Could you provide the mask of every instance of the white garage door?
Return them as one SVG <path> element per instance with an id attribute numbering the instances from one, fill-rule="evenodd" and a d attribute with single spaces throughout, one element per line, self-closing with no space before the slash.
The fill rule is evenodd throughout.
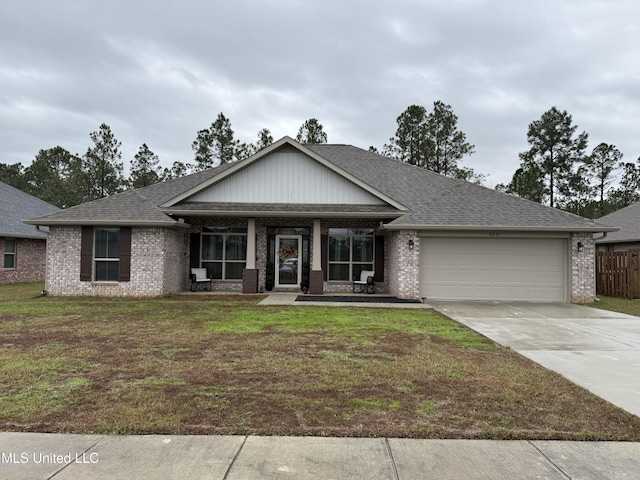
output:
<path id="1" fill-rule="evenodd" d="M 563 239 L 487 238 L 442 238 L 422 237 L 420 245 L 420 286 L 421 296 L 432 299 L 507 300 L 545 301 L 566 302 L 567 278 L 567 242 Z"/>

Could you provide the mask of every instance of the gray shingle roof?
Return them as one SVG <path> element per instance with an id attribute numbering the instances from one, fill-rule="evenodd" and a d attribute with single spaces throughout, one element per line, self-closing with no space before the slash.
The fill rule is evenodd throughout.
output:
<path id="1" fill-rule="evenodd" d="M 388 209 L 390 219 L 396 218 L 387 224 L 389 228 L 415 227 L 477 229 L 483 228 L 540 229 L 570 231 L 601 231 L 608 229 L 597 222 L 470 183 L 450 178 L 352 146 L 323 144 L 302 146 L 346 173 L 359 179 L 372 189 L 407 207 L 409 212 L 403 213 L 392 207 Z M 220 174 L 235 164 L 228 164 L 216 168 L 152 186 L 130 191 L 78 206 L 32 221 L 45 225 L 71 223 L 95 224 L 99 221 L 126 224 L 169 224 L 177 222 L 169 213 L 206 207 L 219 212 L 230 212 L 235 206 L 227 204 L 204 205 L 194 206 L 186 200 L 168 208 L 160 206 Z M 255 212 L 281 208 L 275 205 L 255 207 Z M 290 211 L 305 211 L 302 205 L 289 205 Z M 246 203 L 237 207 L 245 212 Z M 286 142 L 297 145 L 288 138 Z"/>
<path id="2" fill-rule="evenodd" d="M 151 225 L 168 225 L 175 224 L 177 220 L 162 212 L 159 206 L 167 200 L 207 180 L 227 167 L 225 166 L 189 175 L 165 182 L 117 194 L 73 207 L 45 216 L 31 219 L 28 223 L 46 225 L 103 224 L 136 225 L 142 224 Z"/>
<path id="3" fill-rule="evenodd" d="M 598 223 L 619 227 L 619 231 L 610 233 L 604 238 L 600 240 L 596 240 L 597 243 L 640 242 L 640 201 L 598 219 Z"/>
<path id="4" fill-rule="evenodd" d="M 352 146 L 338 145 L 305 145 L 311 150 L 349 173 L 358 177 L 373 188 L 379 190 L 410 208 L 409 213 L 391 222 L 389 226 L 401 226 L 484 228 L 539 228 L 599 231 L 599 223 L 553 208 L 496 191 L 485 187 L 451 178 Z"/>
<path id="5" fill-rule="evenodd" d="M 46 234 L 38 231 L 31 225 L 24 224 L 23 220 L 48 214 L 59 210 L 58 208 L 9 185 L 0 181 L 0 237 L 4 236 L 20 238 L 46 238 Z"/>

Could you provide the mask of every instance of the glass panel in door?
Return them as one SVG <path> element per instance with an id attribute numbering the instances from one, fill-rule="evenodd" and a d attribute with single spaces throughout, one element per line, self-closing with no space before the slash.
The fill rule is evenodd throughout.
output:
<path id="1" fill-rule="evenodd" d="M 288 286 L 297 287 L 301 281 L 301 265 L 300 256 L 301 236 L 276 236 L 276 249 L 278 269 L 276 279 L 276 286 Z"/>

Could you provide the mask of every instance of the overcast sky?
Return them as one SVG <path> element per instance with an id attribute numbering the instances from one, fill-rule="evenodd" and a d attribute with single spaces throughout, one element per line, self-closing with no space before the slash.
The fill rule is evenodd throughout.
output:
<path id="1" fill-rule="evenodd" d="M 143 142 L 160 157 L 163 167 L 176 161 L 193 162 L 192 143 L 199 129 L 207 128 L 221 111 L 229 118 L 238 140 L 255 143 L 259 129 L 269 128 L 275 139 L 295 135 L 305 119 L 315 117 L 323 124 L 329 143 L 346 143 L 367 149 L 372 144 L 380 149 L 396 131 L 396 118 L 412 103 L 430 108 L 436 99 L 451 105 L 476 153 L 465 159 L 464 164 L 488 176 L 487 185 L 509 181 L 519 164 L 518 154 L 527 149 L 526 128 L 553 105 L 570 113 L 577 128 L 590 134 L 589 152 L 600 142 L 614 143 L 631 162 L 640 156 L 640 4 L 637 0 L 367 0 L 225 0 L 106 0 L 0 0 L 0 162 L 30 164 L 38 151 L 59 145 L 81 155 L 92 144 L 88 134 L 106 122 L 122 145 L 125 169 Z"/>

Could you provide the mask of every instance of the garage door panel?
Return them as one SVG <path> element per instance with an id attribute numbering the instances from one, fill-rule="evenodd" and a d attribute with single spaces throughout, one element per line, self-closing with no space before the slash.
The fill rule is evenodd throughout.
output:
<path id="1" fill-rule="evenodd" d="M 490 238 L 438 238 L 422 237 L 421 242 L 420 287 L 422 296 L 435 299 L 519 300 L 544 301 L 566 301 L 567 256 L 565 239 Z"/>

